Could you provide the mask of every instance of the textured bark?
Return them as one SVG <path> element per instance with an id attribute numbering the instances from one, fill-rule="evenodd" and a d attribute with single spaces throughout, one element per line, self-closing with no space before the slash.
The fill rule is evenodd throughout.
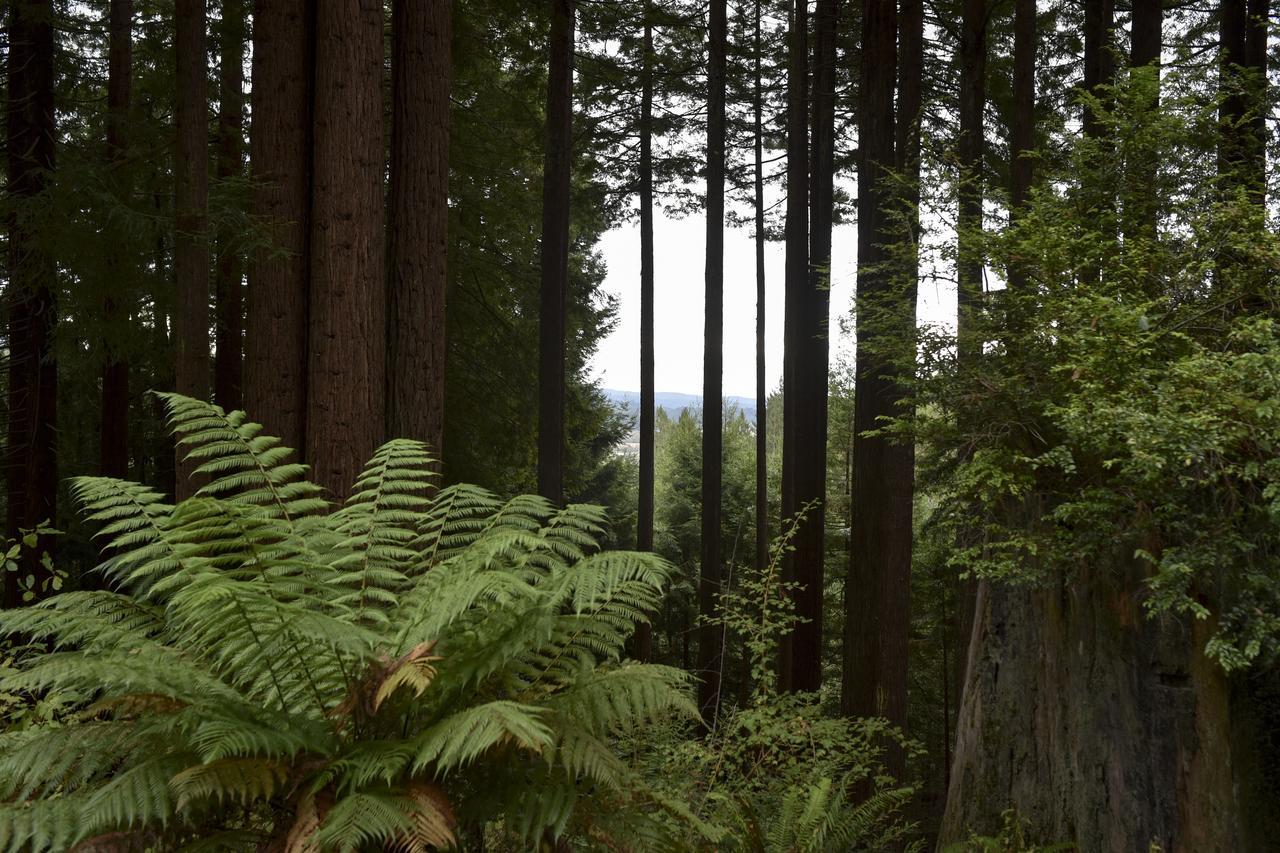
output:
<path id="1" fill-rule="evenodd" d="M 56 323 L 56 268 L 53 256 L 40 236 L 39 211 L 49 175 L 55 165 L 54 57 L 53 0 L 17 0 L 8 7 L 8 99 L 6 107 L 7 192 L 12 204 L 8 220 L 8 287 L 5 295 L 8 312 L 8 419 L 5 458 L 7 502 L 6 534 L 15 539 L 21 529 L 33 529 L 42 521 L 56 522 L 57 464 L 57 365 L 53 346 Z M 20 572 L 5 572 L 3 603 L 8 608 L 23 603 L 18 576 L 33 575 L 38 595 L 48 575 L 38 556 L 52 548 L 52 541 L 42 539 L 34 549 L 23 548 Z"/>
<path id="2" fill-rule="evenodd" d="M 808 149 L 809 143 L 806 105 L 808 101 L 808 9 L 806 0 L 794 0 L 790 10 L 787 75 L 787 139 L 784 289 L 783 412 L 783 447 L 781 497 L 781 517 L 787 524 L 799 508 L 796 501 L 795 486 L 797 409 L 801 395 L 797 373 L 798 351 L 801 344 L 801 307 L 808 274 Z M 780 690 L 792 690 L 792 636 L 782 637 L 778 670 Z M 788 581 L 794 580 L 795 564 L 794 553 L 787 553 L 783 559 L 783 576 Z"/>
<path id="3" fill-rule="evenodd" d="M 391 188 L 391 267 L 388 311 L 388 434 L 427 442 L 436 458 L 442 460 L 446 348 L 445 312 L 447 279 L 449 98 L 451 74 L 451 0 L 397 0 L 393 5 Z"/>
<path id="4" fill-rule="evenodd" d="M 723 628 L 712 621 L 718 617 L 722 578 L 721 538 L 723 451 L 723 310 L 724 288 L 725 163 L 727 0 L 711 0 L 709 24 L 706 226 L 704 362 L 703 379 L 701 558 L 698 591 L 700 617 L 698 653 L 699 703 L 704 722 L 714 728 L 718 714 L 725 653 Z"/>
<path id="5" fill-rule="evenodd" d="M 654 300 L 653 166 L 652 162 L 653 54 L 653 38 L 650 6 L 646 0 L 644 9 L 641 75 L 639 191 L 640 241 L 640 316 L 640 381 L 638 511 L 637 546 L 640 551 L 652 551 L 654 534 L 655 455 Z M 644 663 L 652 657 L 652 625 L 646 621 L 637 626 L 636 643 L 636 658 Z"/>
<path id="6" fill-rule="evenodd" d="M 969 671 L 958 724 L 955 759 L 940 843 L 959 841 L 971 830 L 986 834 L 997 830 L 1003 810 L 1013 807 L 1032 824 L 1030 837 L 1044 841 L 1073 841 L 1082 851 L 1144 851 L 1152 843 L 1169 852 L 1249 850 L 1242 835 L 1232 765 L 1227 682 L 1219 669 L 1202 654 L 1208 626 L 1196 622 L 1191 630 L 1174 619 L 1152 620 L 1143 612 L 1141 567 L 1119 557 L 1115 566 L 1096 566 L 1067 584 L 1060 577 L 1046 588 L 1012 588 L 983 582 L 979 592 L 978 619 L 969 650 Z"/>
<path id="7" fill-rule="evenodd" d="M 791 642 L 790 689 L 815 692 L 821 688 L 822 674 L 825 531 L 829 285 L 833 215 L 836 52 L 836 34 L 839 0 L 819 0 L 815 8 L 812 95 L 811 161 L 809 179 L 809 261 L 803 290 L 797 300 L 796 360 L 793 375 L 798 401 L 793 411 L 795 448 L 791 456 L 794 468 L 791 481 L 795 509 L 809 508 L 795 534 L 791 577 L 799 586 L 795 595 L 796 613 L 803 620 L 793 631 Z"/>
<path id="8" fill-rule="evenodd" d="M 220 230 L 216 237 L 214 401 L 228 411 L 242 408 L 244 277 L 244 265 L 234 228 Z M 243 67 L 245 46 L 245 8 L 243 0 L 223 0 L 219 32 L 221 55 L 219 74 L 219 97 L 216 170 L 220 181 L 228 182 L 240 178 L 243 173 L 244 122 Z"/>
<path id="9" fill-rule="evenodd" d="M 316 482 L 341 499 L 385 436 L 386 303 L 383 183 L 384 164 L 382 75 L 383 61 L 383 5 L 376 0 L 334 0 L 316 6 L 315 98 L 308 347 L 307 456 Z"/>
<path id="10" fill-rule="evenodd" d="M 206 0 L 177 0 L 175 50 L 177 73 L 175 192 L 176 228 L 174 258 L 177 293 L 174 315 L 175 390 L 180 394 L 206 401 L 210 397 L 209 305 L 208 178 L 208 126 L 206 46 Z M 196 462 L 187 460 L 185 447 L 176 447 L 176 498 L 180 500 L 191 495 L 198 486 L 193 477 Z"/>
<path id="11" fill-rule="evenodd" d="M 884 269 L 885 246 L 895 237 L 887 210 L 893 192 L 884 172 L 895 159 L 894 89 L 896 69 L 896 27 L 894 3 L 864 0 L 859 114 L 858 211 L 858 252 L 853 509 L 849 573 L 845 594 L 846 623 L 841 700 L 842 712 L 857 716 L 884 716 L 894 724 L 905 725 L 912 532 L 913 447 L 865 433 L 880 426 L 879 418 L 899 415 L 906 391 L 893 376 L 901 367 L 893 363 L 912 351 L 915 307 L 907 302 L 902 280 Z M 890 770 L 901 772 L 904 759 L 899 750 L 890 755 Z"/>
<path id="12" fill-rule="evenodd" d="M 126 129 L 131 100 L 132 80 L 132 40 L 133 0 L 112 0 L 109 10 L 108 84 L 106 140 L 108 166 L 113 192 L 120 198 L 127 198 L 131 188 L 126 182 L 129 173 L 125 165 L 128 144 Z M 99 454 L 99 471 L 102 476 L 124 478 L 128 476 L 129 450 L 128 446 L 129 363 L 115 344 L 115 328 L 120 319 L 120 299 L 113 293 L 104 298 L 103 312 L 106 329 L 103 344 L 101 423 Z M 132 273 L 124 239 L 117 239 L 113 236 L 107 246 L 106 266 L 109 282 L 125 281 Z"/>
<path id="13" fill-rule="evenodd" d="M 1084 64 L 1083 87 L 1086 93 L 1092 93 L 1105 102 L 1107 96 L 1097 88 L 1113 83 L 1115 71 L 1114 50 L 1114 0 L 1091 0 L 1084 4 Z M 1103 131 L 1100 116 L 1087 105 L 1083 112 L 1083 134 L 1088 137 L 1099 137 Z"/>
<path id="14" fill-rule="evenodd" d="M 539 398 L 538 493 L 554 503 L 560 503 L 564 496 L 564 436 L 566 365 L 565 348 L 569 234 L 569 215 L 572 151 L 572 93 L 574 52 L 575 0 L 551 0 L 545 154 L 544 158 L 539 337 Z"/>
<path id="15" fill-rule="evenodd" d="M 249 258 L 246 350 L 244 370 L 244 395 L 247 412 L 287 445 L 302 452 L 306 438 L 308 292 L 310 261 L 312 92 L 314 19 L 308 0 L 254 0 L 251 136 L 252 214 L 268 228 L 268 245 L 255 250 Z"/>
<path id="16" fill-rule="evenodd" d="M 762 0 L 756 0 L 754 8 L 753 59 L 753 189 L 755 228 L 756 306 L 756 399 L 755 520 L 756 526 L 755 549 L 755 567 L 762 571 L 768 566 L 769 556 L 767 426 L 766 301 L 765 248 L 765 211 L 763 154 L 762 8 Z"/>

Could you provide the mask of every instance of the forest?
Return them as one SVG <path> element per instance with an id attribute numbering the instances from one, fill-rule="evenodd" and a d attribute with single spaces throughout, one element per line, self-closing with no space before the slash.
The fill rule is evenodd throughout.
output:
<path id="1" fill-rule="evenodd" d="M 1280 850 L 1280 242 L 1277 15 L 1264 0 L 4 0 L 5 191 L 0 201 L 0 402 L 5 522 L 0 620 L 0 851 L 171 851 L 738 851 L 756 853 Z M 701 406 L 660 408 L 654 365 L 676 332 L 655 299 L 658 259 L 674 255 L 701 292 Z M 620 407 L 593 371 L 600 345 L 638 309 L 638 403 Z M 727 305 L 753 305 L 754 391 L 749 408 L 725 393 Z M 634 227 L 636 279 L 610 290 L 604 237 Z M 750 235 L 755 275 L 726 274 L 726 235 Z M 655 238 L 655 219 L 701 235 L 697 253 Z M 781 360 L 768 358 L 769 294 L 780 294 Z M 838 256 L 852 258 L 853 299 L 833 298 Z"/>

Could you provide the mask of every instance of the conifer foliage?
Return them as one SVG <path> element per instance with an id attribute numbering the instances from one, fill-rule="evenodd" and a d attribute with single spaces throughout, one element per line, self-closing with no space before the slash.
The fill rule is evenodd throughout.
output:
<path id="1" fill-rule="evenodd" d="M 116 591 L 70 592 L 0 616 L 0 634 L 33 644 L 0 674 L 0 696 L 41 697 L 59 712 L 0 736 L 0 850 L 249 848 L 292 851 L 447 848 L 470 826 L 494 819 L 515 839 L 556 838 L 577 822 L 589 822 L 596 837 L 608 837 L 611 820 L 633 824 L 647 812 L 624 807 L 652 801 L 610 747 L 610 736 L 647 719 L 695 714 L 685 674 L 667 667 L 622 661 L 622 648 L 637 622 L 659 605 L 669 567 L 656 555 L 597 550 L 605 519 L 599 508 L 574 504 L 560 509 L 533 495 L 503 501 L 475 486 L 434 487 L 431 459 L 422 443 L 397 439 L 377 450 L 341 507 L 331 508 L 286 447 L 246 417 L 187 397 L 165 395 L 172 429 L 208 484 L 174 507 L 146 486 L 110 478 L 81 478 L 73 489 L 109 555 L 99 568 Z M 608 813 L 585 815 L 586 803 L 608 804 Z"/>

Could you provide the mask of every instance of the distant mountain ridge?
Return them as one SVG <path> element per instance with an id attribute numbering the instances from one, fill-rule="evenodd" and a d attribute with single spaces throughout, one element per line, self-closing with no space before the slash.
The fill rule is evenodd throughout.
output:
<path id="1" fill-rule="evenodd" d="M 669 415 L 676 416 L 682 411 L 687 409 L 697 411 L 702 408 L 702 396 L 675 392 L 655 392 L 655 409 L 664 409 Z M 627 391 L 607 388 L 602 390 L 608 400 L 624 413 L 638 418 L 640 407 L 640 395 L 638 391 Z M 748 421 L 754 424 L 756 419 L 756 399 L 734 396 L 727 396 L 724 401 L 742 411 Z"/>

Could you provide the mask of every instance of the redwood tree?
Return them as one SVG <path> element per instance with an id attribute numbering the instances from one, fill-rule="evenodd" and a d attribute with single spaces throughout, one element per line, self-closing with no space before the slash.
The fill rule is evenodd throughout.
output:
<path id="1" fill-rule="evenodd" d="M 723 452 L 723 326 L 725 187 L 725 122 L 727 26 L 727 0 L 711 0 L 709 20 L 707 158 L 704 365 L 703 372 L 701 564 L 698 591 L 700 617 L 698 654 L 699 704 L 705 724 L 714 727 L 719 710 L 724 658 L 724 630 L 713 621 L 718 613 L 722 579 L 721 541 Z"/>
<path id="2" fill-rule="evenodd" d="M 244 277 L 244 266 L 238 238 L 233 227 L 223 227 L 216 236 L 214 401 L 228 411 L 242 408 Z M 219 94 L 216 169 L 218 179 L 228 183 L 243 175 L 244 120 L 243 71 L 245 44 L 245 8 L 243 0 L 223 0 L 218 35 L 220 42 Z"/>
<path id="3" fill-rule="evenodd" d="M 99 470 L 102 476 L 125 478 L 128 474 L 129 363 L 117 343 L 114 327 L 120 319 L 121 300 L 115 290 L 130 273 L 130 259 L 122 239 L 118 239 L 111 228 L 106 260 L 109 293 L 104 300 L 103 309 L 105 325 L 102 382 Z M 111 0 L 109 9 L 108 82 L 106 140 L 108 167 L 113 190 L 122 199 L 128 195 L 127 140 L 126 130 L 132 92 L 133 0 Z"/>
<path id="4" fill-rule="evenodd" d="M 653 35 L 650 4 L 645 0 L 643 11 L 643 32 L 641 74 L 639 189 L 640 249 L 640 388 L 637 546 L 640 551 L 652 551 L 654 542 L 655 440 L 654 318 L 654 248 L 653 215 L 654 202 L 652 153 L 654 72 Z M 652 653 L 652 625 L 647 620 L 637 625 L 636 656 L 638 660 L 648 662 Z"/>
<path id="5" fill-rule="evenodd" d="M 442 458 L 446 345 L 445 317 L 448 234 L 448 168 L 451 16 L 451 0 L 394 0 L 392 28 L 392 112 L 390 214 L 390 260 L 388 346 L 387 430 L 390 435 L 426 441 L 437 458 Z"/>
<path id="6" fill-rule="evenodd" d="M 12 206 L 8 219 L 8 288 L 5 295 L 8 313 L 8 417 L 6 450 L 7 536 L 17 538 L 20 530 L 34 528 L 42 521 L 55 521 L 57 482 L 57 366 L 53 344 L 56 325 L 56 265 L 37 223 L 48 179 L 55 164 L 54 37 L 54 5 L 52 0 L 17 0 L 9 5 L 8 50 L 8 95 L 6 121 L 7 163 L 7 190 Z M 19 574 L 36 578 L 35 593 L 44 593 L 47 574 L 38 557 L 50 544 L 42 538 L 35 549 L 23 549 L 21 573 L 5 572 L 4 603 L 6 607 L 20 604 Z"/>
<path id="7" fill-rule="evenodd" d="M 789 9 L 786 109 L 787 138 L 785 183 L 786 188 L 784 290 L 783 405 L 783 447 L 781 493 L 781 516 L 788 522 L 800 508 L 796 501 L 795 487 L 797 408 L 800 404 L 799 351 L 802 345 L 802 311 L 804 292 L 808 285 L 808 177 L 809 157 L 807 112 L 808 94 L 808 0 L 794 0 Z M 779 688 L 792 690 L 793 636 L 782 637 L 779 665 Z M 794 580 L 795 565 L 794 551 L 784 555 L 783 572 L 787 581 Z"/>
<path id="8" fill-rule="evenodd" d="M 570 185 L 572 157 L 572 96 L 575 18 L 575 0 L 551 0 L 543 190 L 539 335 L 539 377 L 538 487 L 540 495 L 557 504 L 563 500 L 564 436 L 566 369 L 565 346 L 568 275 Z"/>
<path id="9" fill-rule="evenodd" d="M 385 434 L 386 303 L 383 182 L 384 162 L 382 73 L 383 65 L 383 6 L 379 0 L 335 0 L 316 5 L 316 19 L 312 210 L 311 219 L 306 447 L 315 481 L 342 499 Z"/>
<path id="10" fill-rule="evenodd" d="M 794 368 L 792 372 L 796 401 L 791 413 L 795 424 L 790 435 L 796 446 L 790 455 L 793 471 L 790 481 L 795 511 L 809 507 L 795 533 L 790 578 L 799 585 L 795 594 L 796 614 L 800 619 L 791 636 L 790 689 L 816 692 L 821 686 L 822 676 L 827 422 L 829 285 L 833 216 L 835 119 L 836 37 L 839 0 L 818 0 L 814 17 L 814 50 L 812 60 L 812 120 L 809 180 L 809 245 L 807 270 L 799 298 L 795 300 Z"/>
<path id="11" fill-rule="evenodd" d="M 300 451 L 305 448 L 307 381 L 307 327 L 310 256 L 312 97 L 314 10 L 309 0 L 254 0 L 250 153 L 252 181 L 251 213 L 267 227 L 268 244 L 255 249 L 249 257 L 244 377 L 244 397 L 247 410 L 273 434 Z"/>
<path id="12" fill-rule="evenodd" d="M 177 296 L 174 314 L 175 390 L 180 394 L 201 399 L 209 399 L 210 362 L 209 343 L 209 248 L 207 231 L 208 181 L 208 138 L 206 42 L 206 0 L 177 0 L 175 50 L 177 69 L 175 192 L 176 230 L 174 256 Z M 190 497 L 197 485 L 193 480 L 195 463 L 185 459 L 185 449 L 177 446 L 176 498 Z"/>
<path id="13" fill-rule="evenodd" d="M 886 267 L 894 231 L 891 215 L 892 189 L 886 172 L 895 162 L 894 90 L 897 64 L 895 4 L 881 0 L 864 0 L 858 120 L 858 249 L 853 512 L 849 573 L 845 591 L 846 624 L 841 702 L 843 712 L 857 716 L 881 716 L 900 726 L 906 723 L 907 655 L 912 537 L 913 447 L 870 432 L 882 426 L 882 418 L 900 415 L 906 392 L 895 376 L 914 336 L 915 306 L 905 298 L 911 290 Z M 901 771 L 902 754 L 895 750 L 890 761 Z"/>

